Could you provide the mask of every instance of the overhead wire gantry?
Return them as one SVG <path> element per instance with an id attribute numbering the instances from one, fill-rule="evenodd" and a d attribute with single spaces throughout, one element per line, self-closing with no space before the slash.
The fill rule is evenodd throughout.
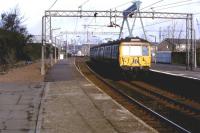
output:
<path id="1" fill-rule="evenodd" d="M 186 24 L 185 27 L 186 34 L 185 38 L 187 39 L 186 50 L 186 69 L 189 70 L 189 68 L 193 69 L 195 60 L 194 59 L 195 55 L 195 51 L 193 37 L 194 39 L 193 28 L 193 14 L 183 13 L 179 13 L 159 12 L 141 12 L 137 10 L 132 11 L 128 10 L 122 11 L 112 10 L 100 11 L 72 10 L 46 10 L 44 15 L 42 18 L 42 44 L 43 46 L 50 40 L 51 30 L 52 29 L 51 24 L 51 19 L 55 17 L 78 17 L 83 18 L 81 17 L 109 18 L 107 19 L 114 18 L 120 18 L 124 19 L 124 14 L 126 14 L 126 20 L 131 19 L 141 18 L 162 19 L 179 19 L 184 20 Z M 42 74 L 44 74 L 44 63 L 43 63 L 42 62 L 41 73 Z M 132 29 L 130 29 L 129 34 L 130 36 L 132 33 Z M 44 56 L 43 54 L 42 57 L 42 61 L 44 62 Z M 44 51 L 44 46 L 43 48 L 42 51 Z M 120 31 L 123 30 L 122 28 Z"/>

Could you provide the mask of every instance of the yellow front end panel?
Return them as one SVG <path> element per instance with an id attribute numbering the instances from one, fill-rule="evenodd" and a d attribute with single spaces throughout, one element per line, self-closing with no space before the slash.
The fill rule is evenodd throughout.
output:
<path id="1" fill-rule="evenodd" d="M 119 61 L 121 68 L 122 66 L 131 67 L 150 67 L 151 63 L 151 57 L 149 56 L 137 56 L 133 57 L 129 56 L 122 56 L 124 57 L 120 57 Z"/>

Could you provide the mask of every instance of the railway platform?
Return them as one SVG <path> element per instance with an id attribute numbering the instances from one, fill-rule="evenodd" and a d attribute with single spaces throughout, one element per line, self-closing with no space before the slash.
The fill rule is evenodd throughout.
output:
<path id="1" fill-rule="evenodd" d="M 152 128 L 133 114 L 120 105 L 116 102 L 109 96 L 84 77 L 76 68 L 74 64 L 74 58 L 60 61 L 55 65 L 53 67 L 47 75 L 46 80 L 46 84 L 44 96 L 42 102 L 39 118 L 40 122 L 38 125 L 37 132 L 44 133 L 107 133 L 139 133 L 137 132 L 146 133 L 153 133 L 158 132 Z"/>
<path id="2" fill-rule="evenodd" d="M 192 70 L 186 70 L 186 66 L 177 65 L 169 64 L 161 64 L 157 63 L 157 64 L 152 63 L 152 66 L 151 71 L 165 74 L 176 76 L 187 78 L 193 79 L 200 80 L 200 68 L 197 68 L 191 71 Z"/>

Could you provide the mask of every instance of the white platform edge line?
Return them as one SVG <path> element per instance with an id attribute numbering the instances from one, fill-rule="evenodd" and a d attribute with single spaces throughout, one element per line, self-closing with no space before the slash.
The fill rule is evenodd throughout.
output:
<path id="1" fill-rule="evenodd" d="M 152 69 L 150 69 L 151 71 L 160 73 L 167 74 L 169 75 L 182 77 L 191 79 L 200 80 L 200 79 L 194 77 L 186 76 L 181 74 L 180 76 L 180 74 L 176 74 L 168 72 L 158 70 Z"/>

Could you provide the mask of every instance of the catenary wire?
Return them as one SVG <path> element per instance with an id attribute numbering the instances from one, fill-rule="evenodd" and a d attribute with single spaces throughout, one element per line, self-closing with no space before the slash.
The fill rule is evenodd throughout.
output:
<path id="1" fill-rule="evenodd" d="M 147 8 L 152 6 L 153 5 L 157 4 L 164 1 L 165 0 L 160 0 L 147 6 L 142 8 L 142 9 L 139 10 L 143 10 Z"/>
<path id="2" fill-rule="evenodd" d="M 162 10 L 174 8 L 184 6 L 190 5 L 198 3 L 200 3 L 200 0 L 199 2 L 195 2 L 184 4 L 173 6 L 168 7 L 164 8 L 159 8 L 157 9 L 157 7 L 153 9 L 155 9 L 158 10 Z"/>
<path id="3" fill-rule="evenodd" d="M 49 10 L 56 4 L 58 0 L 55 0 L 53 4 L 50 6 Z"/>
<path id="4" fill-rule="evenodd" d="M 115 9 L 125 5 L 133 1 L 129 1 L 129 2 L 124 3 L 111 8 L 109 9 Z"/>
<path id="5" fill-rule="evenodd" d="M 158 8 L 163 7 L 174 5 L 184 3 L 192 1 L 193 0 L 184 0 L 186 1 L 181 1 L 167 4 L 162 5 L 154 7 L 154 8 Z"/>

